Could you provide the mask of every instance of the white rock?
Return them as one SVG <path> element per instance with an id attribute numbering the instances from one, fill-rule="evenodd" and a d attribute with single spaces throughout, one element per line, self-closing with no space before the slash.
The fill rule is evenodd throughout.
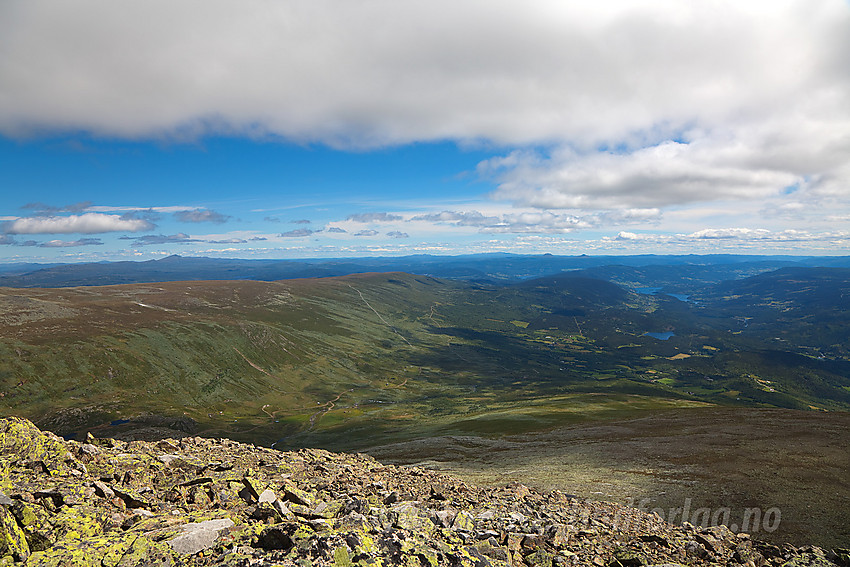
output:
<path id="1" fill-rule="evenodd" d="M 223 531 L 233 526 L 234 522 L 228 518 L 223 519 L 212 520 L 196 523 L 187 524 L 181 527 L 183 533 L 168 542 L 168 545 L 175 551 L 186 554 L 194 554 L 209 548 L 213 546 L 214 542 Z"/>
<path id="2" fill-rule="evenodd" d="M 157 456 L 157 459 L 161 462 L 167 465 L 171 464 L 172 462 L 180 459 L 181 457 L 177 455 L 173 454 L 165 454 Z"/>
<path id="3" fill-rule="evenodd" d="M 269 489 L 265 489 L 259 496 L 258 503 L 268 502 L 276 502 L 277 498 L 273 490 Z"/>

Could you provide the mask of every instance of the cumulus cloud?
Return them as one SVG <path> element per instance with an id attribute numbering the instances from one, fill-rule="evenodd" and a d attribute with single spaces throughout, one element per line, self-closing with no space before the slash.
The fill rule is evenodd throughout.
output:
<path id="1" fill-rule="evenodd" d="M 726 228 L 724 229 L 705 229 L 689 234 L 688 238 L 707 239 L 738 239 L 744 237 L 750 238 L 759 235 L 769 235 L 770 231 L 766 229 L 759 229 L 755 230 L 747 228 Z"/>
<path id="2" fill-rule="evenodd" d="M 68 234 L 72 233 L 91 234 L 121 231 L 126 232 L 138 232 L 155 228 L 152 223 L 143 219 L 130 219 L 119 216 L 99 213 L 85 213 L 80 215 L 23 217 L 12 221 L 8 221 L 0 225 L 0 231 L 9 234 Z"/>
<path id="3" fill-rule="evenodd" d="M 410 221 L 421 221 L 450 224 L 457 226 L 485 226 L 495 224 L 500 222 L 500 218 L 496 216 L 486 216 L 478 211 L 443 211 L 436 213 L 431 213 L 413 216 Z"/>
<path id="4" fill-rule="evenodd" d="M 850 243 L 850 231 L 832 231 L 818 232 L 798 229 L 772 230 L 760 228 L 735 227 L 718 229 L 703 229 L 689 233 L 669 234 L 620 232 L 614 237 L 604 237 L 601 241 L 643 244 L 650 244 L 666 246 L 684 245 L 689 247 L 696 244 L 705 245 L 704 251 L 708 252 L 713 247 L 720 247 L 727 250 L 734 250 L 734 246 L 759 245 L 793 245 L 800 251 L 820 245 L 843 247 Z"/>
<path id="5" fill-rule="evenodd" d="M 339 227 L 329 227 L 326 232 L 333 233 L 347 233 L 347 230 L 344 229 Z"/>
<path id="6" fill-rule="evenodd" d="M 629 223 L 658 223 L 662 217 L 662 211 L 658 208 L 626 208 L 617 210 L 600 212 L 592 217 L 597 219 L 599 225 L 602 226 Z"/>
<path id="7" fill-rule="evenodd" d="M 541 213 L 525 213 L 504 215 L 498 223 L 482 227 L 481 231 L 487 233 L 568 233 L 580 228 L 589 228 L 594 225 L 584 219 L 571 215 L 561 215 L 548 212 Z"/>
<path id="8" fill-rule="evenodd" d="M 220 224 L 227 222 L 231 217 L 209 209 L 195 209 L 191 210 L 184 210 L 175 212 L 173 217 L 182 222 L 190 222 L 194 223 L 209 222 Z"/>
<path id="9" fill-rule="evenodd" d="M 644 237 L 638 234 L 626 231 L 620 231 L 616 237 L 617 240 L 638 240 Z"/>
<path id="10" fill-rule="evenodd" d="M 657 207 L 729 199 L 759 200 L 780 195 L 787 187 L 806 185 L 806 172 L 790 170 L 781 164 L 762 164 L 746 155 L 747 149 L 731 147 L 703 138 L 686 143 L 670 141 L 624 153 L 605 152 L 580 154 L 571 149 L 558 149 L 546 158 L 534 153 L 517 152 L 503 158 L 495 158 L 481 163 L 478 169 L 496 180 L 499 186 L 493 197 L 532 207 L 575 209 L 617 209 L 625 207 Z"/>
<path id="11" fill-rule="evenodd" d="M 281 237 L 302 237 L 309 236 L 317 231 L 301 228 L 285 232 L 280 234 Z"/>
<path id="12" fill-rule="evenodd" d="M 229 238 L 231 239 L 213 240 L 207 240 L 206 243 L 217 244 L 240 244 L 247 243 L 247 240 L 238 238 Z"/>
<path id="13" fill-rule="evenodd" d="M 8 235 L 4 234 L 0 234 L 0 245 L 10 245 L 15 244 L 15 239 L 12 237 Z"/>
<path id="14" fill-rule="evenodd" d="M 330 0 L 273 3 L 245 0 L 237 11 L 225 0 L 97 2 L 68 3 L 57 0 L 9 0 L 0 19 L 0 49 L 15 56 L 0 57 L 0 132 L 12 135 L 83 130 L 101 136 L 132 138 L 195 138 L 209 134 L 275 138 L 355 149 L 429 141 L 487 142 L 506 149 L 503 156 L 483 163 L 479 171 L 499 184 L 494 197 L 541 209 L 608 210 L 663 207 L 713 200 L 765 199 L 795 185 L 809 199 L 846 199 L 850 193 L 850 104 L 850 5 L 844 0 L 767 0 L 747 2 L 705 2 L 605 0 L 590 2 L 488 0 L 347 3 Z"/>
<path id="15" fill-rule="evenodd" d="M 387 233 L 387 237 L 388 236 L 392 238 L 399 239 L 409 238 L 409 234 L 404 232 L 398 231 L 391 231 Z"/>
<path id="16" fill-rule="evenodd" d="M 680 238 L 703 240 L 729 240 L 752 241 L 787 242 L 797 242 L 839 240 L 846 240 L 850 237 L 850 233 L 841 231 L 815 233 L 809 230 L 789 229 L 776 231 L 760 228 L 726 228 L 722 229 L 705 229 L 685 235 L 680 235 Z"/>
<path id="17" fill-rule="evenodd" d="M 297 219 L 299 220 L 295 220 L 291 221 L 291 223 L 296 224 L 311 224 L 311 221 L 307 219 Z"/>
<path id="18" fill-rule="evenodd" d="M 349 215 L 346 220 L 362 223 L 379 222 L 389 222 L 402 220 L 401 216 L 396 215 L 385 212 L 379 212 L 377 213 L 361 213 Z"/>
<path id="19" fill-rule="evenodd" d="M 38 246 L 48 248 L 70 247 L 74 247 L 96 245 L 103 245 L 103 242 L 98 238 L 83 238 L 78 240 L 72 241 L 52 240 L 38 244 Z"/>
<path id="20" fill-rule="evenodd" d="M 412 216 L 409 222 L 427 222 L 459 227 L 477 227 L 480 232 L 496 234 L 501 233 L 548 233 L 552 234 L 572 232 L 578 230 L 625 223 L 644 223 L 657 221 L 662 214 L 658 209 L 626 209 L 618 211 L 611 211 L 589 214 L 577 215 L 559 212 L 545 211 L 530 211 L 492 215 L 486 215 L 478 211 L 445 211 Z"/>
<path id="21" fill-rule="evenodd" d="M 145 235 L 138 237 L 121 237 L 122 240 L 132 240 L 135 244 L 140 246 L 153 245 L 182 244 L 199 242 L 203 242 L 203 240 L 190 238 L 189 234 L 181 233 L 170 235 Z"/>
<path id="22" fill-rule="evenodd" d="M 656 0 L 639 3 L 617 0 L 588 3 L 542 0 L 520 4 L 508 0 L 455 2 L 448 0 L 410 4 L 385 0 L 357 6 L 326 0 L 275 5 L 249 0 L 237 12 L 224 0 L 175 4 L 166 2 L 88 3 L 73 7 L 56 0 L 32 0 L 7 7 L 0 32 L 18 57 L 4 59 L 5 110 L 0 127 L 12 132 L 31 127 L 85 128 L 111 135 L 148 136 L 177 130 L 231 132 L 259 129 L 292 138 L 335 143 L 403 143 L 417 140 L 482 137 L 511 144 L 563 138 L 612 139 L 657 129 L 659 125 L 728 118 L 737 111 L 764 112 L 756 103 L 765 100 L 779 106 L 808 86 L 813 97 L 830 96 L 829 87 L 846 86 L 848 7 L 842 0 L 793 0 L 716 5 Z M 185 29 L 197 30 L 187 44 Z M 156 22 L 156 35 L 143 22 Z M 375 21 L 392 21 L 393 25 L 375 26 Z M 66 104 L 54 104 L 60 92 Z"/>
<path id="23" fill-rule="evenodd" d="M 280 223 L 281 219 L 278 217 L 273 217 L 267 216 L 263 218 L 264 221 L 274 223 Z"/>
<path id="24" fill-rule="evenodd" d="M 362 230 L 355 233 L 354 236 L 359 237 L 370 237 L 379 234 L 379 232 L 375 230 Z"/>

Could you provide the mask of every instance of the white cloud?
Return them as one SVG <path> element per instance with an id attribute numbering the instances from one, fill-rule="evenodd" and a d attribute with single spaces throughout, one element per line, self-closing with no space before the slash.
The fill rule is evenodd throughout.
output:
<path id="1" fill-rule="evenodd" d="M 383 222 L 389 222 L 402 220 L 402 217 L 397 215 L 385 212 L 380 212 L 376 213 L 364 213 L 352 214 L 347 217 L 346 220 L 362 223 Z"/>
<path id="2" fill-rule="evenodd" d="M 468 211 L 444 211 L 411 216 L 409 223 L 432 223 L 444 226 L 463 227 L 477 227 L 481 233 L 548 233 L 552 234 L 573 232 L 577 230 L 617 224 L 641 224 L 657 221 L 662 213 L 657 209 L 627 209 L 620 211 L 576 215 L 561 212 L 543 211 L 531 209 L 522 212 L 494 213 L 486 215 L 476 210 Z"/>
<path id="3" fill-rule="evenodd" d="M 3 129 L 9 133 L 32 127 L 82 128 L 119 136 L 154 136 L 208 131 L 276 134 L 291 138 L 353 145 L 409 142 L 426 139 L 488 139 L 510 144 L 570 138 L 588 142 L 664 135 L 684 124 L 709 123 L 749 115 L 768 116 L 791 100 L 786 112 L 824 120 L 819 112 L 844 100 L 835 87 L 846 88 L 848 6 L 841 0 L 776 0 L 745 3 L 605 0 L 596 2 L 477 0 L 404 3 L 382 0 L 364 4 L 321 0 L 279 3 L 247 0 L 237 8 L 224 0 L 153 0 L 113 3 L 85 0 L 70 5 L 59 0 L 11 0 L 4 3 L 2 23 Z"/>
<path id="4" fill-rule="evenodd" d="M 705 229 L 686 235 L 678 235 L 682 239 L 720 240 L 766 241 L 773 242 L 787 242 L 846 241 L 850 238 L 850 232 L 839 231 L 816 233 L 807 230 L 789 229 L 778 231 L 772 231 L 767 229 L 735 228 L 725 229 Z"/>
<path id="5" fill-rule="evenodd" d="M 183 206 L 140 207 L 136 206 L 114 206 L 92 205 L 85 209 L 92 212 L 101 212 L 105 213 L 114 212 L 143 213 L 174 213 L 187 210 L 189 207 Z"/>
<path id="6" fill-rule="evenodd" d="M 302 228 L 294 229 L 280 234 L 279 237 L 294 238 L 309 236 L 318 231 L 315 231 L 310 229 Z"/>
<path id="7" fill-rule="evenodd" d="M 98 213 L 85 213 L 81 215 L 24 217 L 4 223 L 1 231 L 7 234 L 68 234 L 72 233 L 91 234 L 121 231 L 122 232 L 137 232 L 151 229 L 155 226 L 144 219 L 129 219 L 118 216 Z"/>
<path id="8" fill-rule="evenodd" d="M 620 231 L 615 239 L 620 240 L 640 240 L 646 237 L 643 235 L 634 233 L 626 231 Z"/>
<path id="9" fill-rule="evenodd" d="M 122 240 L 132 240 L 137 246 L 156 245 L 181 244 L 186 244 L 199 242 L 203 242 L 203 240 L 193 238 L 189 235 L 184 233 L 179 233 L 171 235 L 145 235 L 137 237 L 121 237 Z"/>
<path id="10" fill-rule="evenodd" d="M 51 240 L 40 244 L 37 246 L 48 248 L 55 248 L 74 247 L 96 245 L 103 245 L 103 242 L 97 238 L 84 238 L 74 241 Z"/>
<path id="11" fill-rule="evenodd" d="M 485 233 L 569 233 L 581 228 L 590 228 L 593 224 L 586 219 L 570 215 L 556 214 L 549 212 L 527 212 L 521 213 L 504 215 L 500 221 L 491 225 L 482 227 L 481 231 Z"/>
<path id="12" fill-rule="evenodd" d="M 426 141 L 482 142 L 505 148 L 504 155 L 480 166 L 499 185 L 494 197 L 527 207 L 592 211 L 659 208 L 712 201 L 781 200 L 790 187 L 796 192 L 794 199 L 823 210 L 829 200 L 847 200 L 850 188 L 850 5 L 844 0 L 679 1 L 464 0 L 341 2 L 330 0 L 287 2 L 205 0 L 104 2 L 96 0 L 6 0 L 0 10 L 0 133 L 23 136 L 53 131 L 87 131 L 103 137 L 191 139 L 210 134 L 267 137 L 356 149 Z M 550 226 L 553 231 L 571 229 L 564 217 Z"/>
<path id="13" fill-rule="evenodd" d="M 499 223 L 501 220 L 499 216 L 486 216 L 478 211 L 440 211 L 442 212 L 430 213 L 413 216 L 410 220 L 415 222 L 418 221 L 449 224 L 456 226 L 486 226 Z"/>
<path id="14" fill-rule="evenodd" d="M 88 210 L 92 204 L 91 201 L 85 201 L 63 206 L 53 206 L 38 202 L 27 203 L 21 208 L 35 210 L 41 215 L 53 214 L 61 212 L 66 212 L 79 213 Z"/>
<path id="15" fill-rule="evenodd" d="M 817 210 L 812 211 L 811 207 L 805 203 L 797 201 L 786 201 L 786 202 L 775 204 L 770 203 L 763 207 L 760 212 L 762 216 L 767 217 L 790 219 L 801 219 L 812 212 L 819 213 Z"/>
<path id="16" fill-rule="evenodd" d="M 780 194 L 787 187 L 806 184 L 803 172 L 797 173 L 780 168 L 768 169 L 756 163 L 744 163 L 746 158 L 725 144 L 709 139 L 699 139 L 686 143 L 668 141 L 628 153 L 601 153 L 579 154 L 572 150 L 560 148 L 549 158 L 526 152 L 517 152 L 503 158 L 495 158 L 481 164 L 480 171 L 495 177 L 500 185 L 493 197 L 523 205 L 545 208 L 594 209 L 618 209 L 628 207 L 657 207 L 729 199 L 763 199 Z"/>
<path id="17" fill-rule="evenodd" d="M 728 228 L 726 229 L 705 229 L 689 234 L 687 238 L 706 239 L 746 239 L 767 236 L 771 234 L 769 230 L 763 229 L 735 228 Z"/>
<path id="18" fill-rule="evenodd" d="M 231 217 L 215 211 L 207 209 L 194 209 L 192 210 L 184 210 L 175 212 L 173 217 L 182 222 L 190 222 L 194 223 L 209 222 L 220 224 L 227 222 Z"/>
<path id="19" fill-rule="evenodd" d="M 739 227 L 720 229 L 703 229 L 689 233 L 670 234 L 660 233 L 635 233 L 621 230 L 615 237 L 602 237 L 601 242 L 631 243 L 640 246 L 657 246 L 658 250 L 667 251 L 676 246 L 708 254 L 714 250 L 734 251 L 738 247 L 748 251 L 757 248 L 763 252 L 783 248 L 801 254 L 814 250 L 828 250 L 837 251 L 848 246 L 850 242 L 850 231 L 836 231 L 816 232 L 804 230 L 790 229 L 775 231 L 758 228 Z"/>

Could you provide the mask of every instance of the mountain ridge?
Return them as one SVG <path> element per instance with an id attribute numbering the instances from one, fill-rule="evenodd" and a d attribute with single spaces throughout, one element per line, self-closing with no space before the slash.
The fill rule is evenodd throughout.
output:
<path id="1" fill-rule="evenodd" d="M 162 281 L 249 279 L 269 281 L 284 279 L 337 276 L 361 272 L 378 272 L 397 271 L 457 279 L 507 282 L 549 275 L 568 270 L 598 270 L 605 266 L 626 266 L 635 268 L 655 266 L 701 266 L 719 273 L 714 278 L 727 274 L 751 274 L 790 265 L 850 267 L 850 257 L 695 255 L 572 256 L 540 255 L 486 254 L 451 256 L 419 255 L 399 257 L 365 257 L 361 258 L 277 260 L 267 259 L 236 259 L 172 256 L 156 260 L 63 264 L 22 271 L 20 266 L 9 264 L 0 269 L 0 287 L 68 287 L 88 285 L 108 285 L 126 283 L 151 283 Z M 12 271 L 12 275 L 3 275 L 4 269 Z"/>

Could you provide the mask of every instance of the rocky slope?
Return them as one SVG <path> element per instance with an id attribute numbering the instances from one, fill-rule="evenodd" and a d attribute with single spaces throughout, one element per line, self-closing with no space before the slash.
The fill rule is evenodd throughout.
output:
<path id="1" fill-rule="evenodd" d="M 583 565 L 601 567 L 639 567 L 645 565 L 850 566 L 848 551 L 771 546 L 721 527 L 670 526 L 656 516 L 613 504 L 586 501 L 557 492 L 542 494 L 519 484 L 496 488 L 478 487 L 431 471 L 382 465 L 370 457 L 309 450 L 285 453 L 222 439 L 188 438 L 151 442 L 88 438 L 85 442 L 65 441 L 21 418 L 0 419 L 0 565 L 19 563 L 36 566 L 230 565 L 234 566 L 339 565 L 483 566 L 492 565 Z"/>

